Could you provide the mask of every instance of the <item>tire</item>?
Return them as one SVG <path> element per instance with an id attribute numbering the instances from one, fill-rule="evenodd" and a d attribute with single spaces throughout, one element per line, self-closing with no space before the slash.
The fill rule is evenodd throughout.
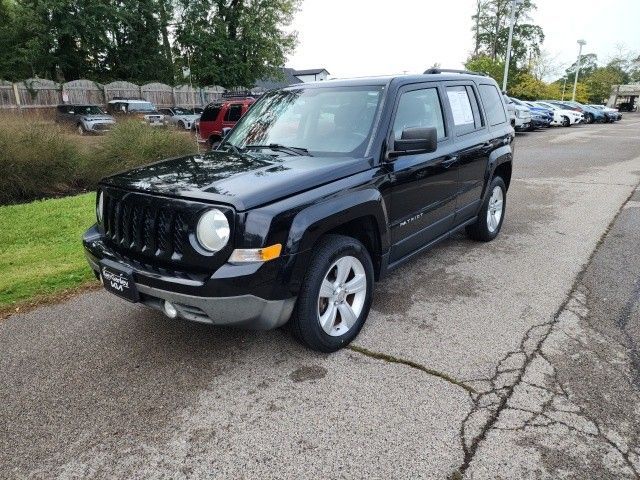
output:
<path id="1" fill-rule="evenodd" d="M 77 127 L 77 133 L 82 136 L 86 134 L 86 131 L 82 124 L 78 124 Z"/>
<path id="2" fill-rule="evenodd" d="M 496 176 L 492 180 L 488 188 L 487 194 L 475 223 L 466 227 L 466 231 L 469 237 L 478 241 L 488 242 L 496 238 L 500 231 L 504 219 L 506 208 L 506 187 L 504 181 L 500 176 Z"/>
<path id="3" fill-rule="evenodd" d="M 185 130 L 186 128 L 186 127 L 183 121 L 178 121 L 178 126 L 181 130 Z"/>
<path id="4" fill-rule="evenodd" d="M 571 122 L 567 116 L 563 116 L 562 119 L 562 126 L 565 127 L 569 127 L 571 126 Z"/>
<path id="5" fill-rule="evenodd" d="M 219 145 L 221 141 L 221 138 L 217 136 L 211 136 L 208 141 L 209 145 L 211 150 L 215 150 Z"/>
<path id="6" fill-rule="evenodd" d="M 592 114 L 591 113 L 587 113 L 585 117 L 586 121 L 587 124 L 591 124 L 594 123 L 594 118 Z"/>
<path id="7" fill-rule="evenodd" d="M 314 248 L 315 252 L 307 269 L 295 307 L 289 323 L 289 329 L 294 337 L 308 348 L 321 352 L 330 353 L 338 350 L 349 344 L 357 335 L 365 322 L 371 306 L 374 277 L 373 265 L 369 253 L 362 243 L 351 237 L 339 235 L 325 235 Z M 346 286 L 352 285 L 355 293 L 350 293 L 339 285 Z"/>

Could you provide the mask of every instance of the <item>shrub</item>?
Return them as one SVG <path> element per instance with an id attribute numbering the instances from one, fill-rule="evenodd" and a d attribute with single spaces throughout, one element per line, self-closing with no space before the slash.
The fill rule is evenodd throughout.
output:
<path id="1" fill-rule="evenodd" d="M 195 139 L 191 136 L 184 133 L 163 128 L 151 127 L 139 121 L 120 121 L 106 136 L 102 144 L 86 157 L 84 161 L 82 179 L 88 182 L 88 186 L 92 186 L 101 178 L 107 175 L 154 162 L 166 158 L 195 153 L 197 149 Z"/>
<path id="2" fill-rule="evenodd" d="M 37 119 L 29 118 L 18 115 L 7 115 L 0 118 L 0 204 L 54 195 L 73 189 L 76 178 L 74 173 L 79 165 L 81 154 L 77 144 L 68 141 L 66 132 L 57 125 Z"/>
<path id="3" fill-rule="evenodd" d="M 41 116 L 32 115 L 4 114 L 0 118 L 0 205 L 75 193 L 84 188 L 92 188 L 104 176 L 166 158 L 193 153 L 197 150 L 195 139 L 187 133 L 163 128 L 153 128 L 139 121 L 119 121 L 113 129 L 103 137 L 81 137 Z"/>

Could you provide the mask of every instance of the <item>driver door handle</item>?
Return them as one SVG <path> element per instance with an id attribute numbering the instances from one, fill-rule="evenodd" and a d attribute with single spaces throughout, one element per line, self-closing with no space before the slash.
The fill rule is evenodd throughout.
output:
<path id="1" fill-rule="evenodd" d="M 447 156 L 446 158 L 442 163 L 443 167 L 448 168 L 459 160 L 457 155 Z"/>

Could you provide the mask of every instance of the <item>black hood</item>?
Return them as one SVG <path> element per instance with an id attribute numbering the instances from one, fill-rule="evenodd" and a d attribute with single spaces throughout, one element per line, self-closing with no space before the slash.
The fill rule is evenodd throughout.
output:
<path id="1" fill-rule="evenodd" d="M 145 191 L 179 197 L 206 199 L 232 204 L 238 210 L 250 209 L 363 171 L 370 167 L 369 162 L 361 158 L 293 156 L 275 156 L 259 153 L 246 153 L 240 154 L 219 151 L 167 160 L 121 173 L 104 179 L 101 183 L 130 190 Z"/>

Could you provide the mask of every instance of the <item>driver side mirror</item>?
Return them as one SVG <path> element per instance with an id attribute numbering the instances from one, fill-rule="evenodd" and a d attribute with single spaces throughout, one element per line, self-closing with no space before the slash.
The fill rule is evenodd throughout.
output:
<path id="1" fill-rule="evenodd" d="M 421 153 L 429 153 L 437 151 L 437 129 L 434 127 L 413 127 L 402 130 L 401 138 L 394 141 L 393 146 L 393 150 L 387 153 L 389 158 L 395 158 L 402 155 Z"/>
<path id="2" fill-rule="evenodd" d="M 226 137 L 232 129 L 231 127 L 223 127 L 222 130 L 222 137 L 225 138 L 227 138 Z"/>

